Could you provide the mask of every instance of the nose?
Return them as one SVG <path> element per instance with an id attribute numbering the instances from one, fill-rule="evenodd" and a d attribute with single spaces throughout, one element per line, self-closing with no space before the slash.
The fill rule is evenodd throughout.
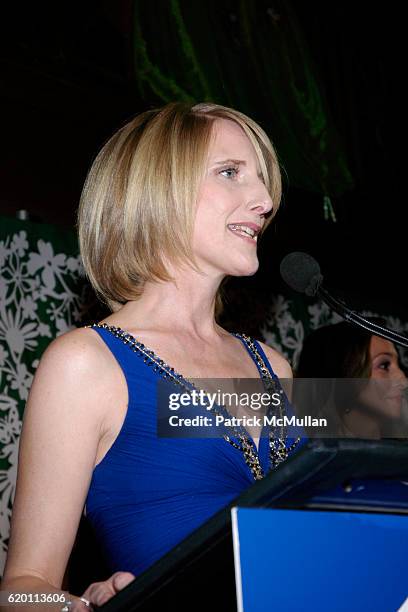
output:
<path id="1" fill-rule="evenodd" d="M 405 374 L 399 366 L 400 365 L 396 365 L 396 366 L 393 373 L 391 377 L 396 383 L 399 387 L 403 388 L 407 388 L 408 386 L 408 380 Z"/>
<path id="2" fill-rule="evenodd" d="M 270 195 L 265 185 L 261 179 L 258 179 L 256 186 L 251 192 L 250 194 L 248 206 L 251 211 L 256 213 L 260 216 L 264 216 L 268 213 L 273 209 L 273 203 Z"/>

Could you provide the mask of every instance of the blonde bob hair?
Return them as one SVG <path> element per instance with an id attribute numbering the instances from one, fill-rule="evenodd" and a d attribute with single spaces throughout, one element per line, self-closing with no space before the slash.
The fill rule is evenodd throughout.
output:
<path id="1" fill-rule="evenodd" d="M 281 178 L 276 154 L 267 135 L 253 120 L 236 110 L 210 103 L 204 103 L 193 106 L 182 103 L 171 103 L 160 109 L 147 111 L 137 116 L 112 136 L 97 156 L 89 172 L 82 193 L 78 214 L 79 244 L 85 271 L 98 296 L 114 312 L 123 304 L 141 296 L 146 281 L 172 280 L 166 267 L 166 261 L 181 265 L 195 266 L 191 245 L 196 203 L 201 182 L 205 173 L 213 122 L 217 119 L 229 119 L 240 125 L 255 149 L 263 179 L 272 199 L 274 215 L 279 205 L 281 194 Z"/>

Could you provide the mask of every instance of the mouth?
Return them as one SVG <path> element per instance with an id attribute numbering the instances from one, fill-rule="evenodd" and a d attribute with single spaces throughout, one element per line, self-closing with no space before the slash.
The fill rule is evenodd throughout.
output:
<path id="1" fill-rule="evenodd" d="M 400 393 L 398 394 L 389 395 L 385 396 L 385 400 L 395 401 L 402 402 L 403 395 Z"/>
<path id="2" fill-rule="evenodd" d="M 230 231 L 239 237 L 247 240 L 256 245 L 258 235 L 261 229 L 260 227 L 252 223 L 248 224 L 240 223 L 230 224 L 227 226 Z"/>
<path id="3" fill-rule="evenodd" d="M 395 400 L 402 401 L 403 399 L 407 400 L 408 398 L 408 386 L 404 385 L 400 385 L 396 384 L 398 385 L 392 385 L 392 388 L 389 389 L 387 393 L 385 393 L 385 399 L 388 400 Z"/>

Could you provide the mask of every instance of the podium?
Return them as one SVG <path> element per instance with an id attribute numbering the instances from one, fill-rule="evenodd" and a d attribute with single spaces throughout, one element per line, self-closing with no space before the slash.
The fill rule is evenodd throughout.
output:
<path id="1" fill-rule="evenodd" d="M 313 610 L 360 611 L 365 608 L 358 607 L 357 590 L 347 591 L 347 606 L 335 608 L 337 582 L 330 583 L 330 573 L 322 576 L 322 549 L 329 558 L 332 578 L 342 576 L 345 580 L 355 561 L 353 549 L 358 550 L 359 567 L 363 567 L 370 551 L 367 544 L 378 538 L 391 568 L 390 555 L 401 567 L 398 574 L 404 584 L 393 599 L 391 610 L 397 610 L 408 596 L 408 581 L 406 577 L 408 554 L 408 443 L 404 441 L 326 440 L 310 441 L 262 480 L 256 482 L 230 504 L 215 515 L 99 609 L 105 612 L 153 611 L 159 609 L 233 611 L 256 612 L 278 609 L 286 611 L 308 609 L 295 599 L 304 592 L 295 571 L 297 561 L 304 564 L 307 558 L 310 577 L 315 571 L 317 584 Z M 272 594 L 290 582 L 290 588 L 285 607 L 275 606 Z M 265 593 L 255 601 L 250 592 L 261 593 L 260 585 L 255 587 L 254 576 L 259 574 L 268 585 L 269 598 Z M 370 564 L 366 562 L 366 584 L 377 579 L 377 574 L 370 574 Z M 255 530 L 262 523 L 264 527 L 263 536 L 251 534 L 251 524 Z M 294 580 L 284 583 L 282 577 L 291 571 Z M 357 546 L 359 529 L 366 545 Z M 314 541 L 305 537 L 313 524 Z M 281 538 L 275 550 L 272 534 Z M 266 555 L 274 550 L 275 563 Z M 277 571 L 278 564 L 283 568 L 281 575 Z M 342 538 L 335 537 L 336 532 L 342 534 Z M 327 606 L 319 608 L 319 601 Z M 319 534 L 319 520 L 322 528 Z"/>
<path id="2" fill-rule="evenodd" d="M 408 560 L 408 535 L 407 517 L 392 514 L 337 511 L 237 508 L 232 511 L 233 533 L 237 595 L 237 610 L 248 612 L 267 612 L 274 609 L 292 612 L 303 610 L 318 612 L 382 612 L 399 610 L 405 601 L 408 607 L 408 582 L 404 575 Z"/>

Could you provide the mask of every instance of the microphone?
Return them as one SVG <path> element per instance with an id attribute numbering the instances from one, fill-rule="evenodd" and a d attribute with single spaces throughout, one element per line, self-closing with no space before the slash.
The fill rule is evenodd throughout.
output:
<path id="1" fill-rule="evenodd" d="M 280 265 L 280 272 L 283 279 L 290 288 L 298 292 L 311 296 L 315 295 L 319 297 L 334 311 L 347 321 L 373 334 L 384 338 L 392 342 L 408 348 L 408 338 L 394 331 L 377 324 L 365 318 L 355 311 L 351 310 L 345 303 L 331 295 L 323 286 L 323 277 L 318 263 L 313 257 L 306 253 L 300 252 L 294 252 L 285 256 Z"/>
<path id="2" fill-rule="evenodd" d="M 304 293 L 309 296 L 314 296 L 322 283 L 323 279 L 318 262 L 313 257 L 306 253 L 300 252 L 292 252 L 284 257 L 280 265 L 280 273 L 283 279 L 289 287 L 300 293 Z"/>

